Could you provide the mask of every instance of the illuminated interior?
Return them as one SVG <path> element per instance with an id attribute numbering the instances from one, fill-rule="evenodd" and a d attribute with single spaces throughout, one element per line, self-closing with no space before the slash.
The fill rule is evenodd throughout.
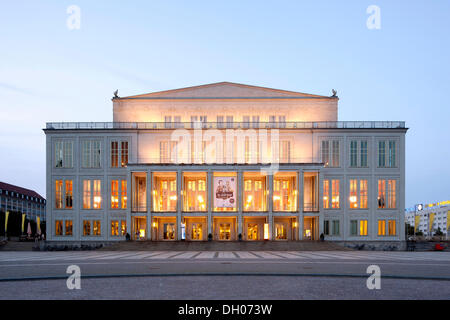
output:
<path id="1" fill-rule="evenodd" d="M 163 240 L 175 240 L 175 223 L 164 223 L 163 226 Z"/>
<path id="2" fill-rule="evenodd" d="M 297 187 L 297 174 L 294 172 L 278 172 L 274 175 L 273 190 L 273 211 L 283 211 L 290 212 L 297 211 L 297 198 L 298 194 Z"/>
<path id="3" fill-rule="evenodd" d="M 304 180 L 303 184 L 304 190 L 303 189 L 304 195 L 304 211 L 318 211 L 318 172 L 304 172 Z"/>
<path id="4" fill-rule="evenodd" d="M 207 172 L 183 172 L 183 179 L 184 183 L 183 192 L 184 197 L 183 202 L 183 210 L 191 212 L 202 212 L 207 211 Z"/>
<path id="5" fill-rule="evenodd" d="M 219 240 L 231 240 L 231 224 L 229 223 L 220 223 L 219 226 Z"/>
<path id="6" fill-rule="evenodd" d="M 275 223 L 275 239 L 278 240 L 287 240 L 287 227 L 285 223 Z"/>
<path id="7" fill-rule="evenodd" d="M 152 192 L 153 206 L 153 211 L 158 212 L 173 212 L 177 210 L 177 189 L 176 172 L 153 172 Z"/>
<path id="8" fill-rule="evenodd" d="M 244 191 L 243 198 L 243 211 L 267 211 L 267 183 L 266 185 L 267 176 L 258 172 L 244 172 L 244 176 L 243 187 Z"/>
<path id="9" fill-rule="evenodd" d="M 192 223 L 191 232 L 191 240 L 203 240 L 203 224 L 201 223 Z"/>
<path id="10" fill-rule="evenodd" d="M 147 174 L 144 172 L 133 172 L 132 175 L 132 207 L 133 211 L 141 211 L 145 212 L 147 209 L 147 204 L 146 200 L 147 196 Z"/>
<path id="11" fill-rule="evenodd" d="M 247 240 L 259 240 L 258 237 L 258 224 L 253 223 L 249 223 L 247 226 Z"/>

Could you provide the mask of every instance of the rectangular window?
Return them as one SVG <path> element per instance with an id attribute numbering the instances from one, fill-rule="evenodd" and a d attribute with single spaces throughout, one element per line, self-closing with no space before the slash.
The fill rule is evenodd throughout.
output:
<path id="1" fill-rule="evenodd" d="M 358 221 L 356 220 L 350 220 L 350 235 L 353 236 L 357 236 L 358 234 Z"/>
<path id="2" fill-rule="evenodd" d="M 119 221 L 117 220 L 112 220 L 111 223 L 111 236 L 118 236 L 119 234 Z"/>
<path id="3" fill-rule="evenodd" d="M 378 208 L 381 209 L 385 208 L 394 209 L 397 207 L 396 198 L 397 198 L 396 185 L 397 180 L 387 180 L 381 179 L 379 180 L 378 181 L 378 195 L 377 199 L 378 203 Z M 387 189 L 386 191 L 386 187 L 387 185 Z M 386 200 L 387 198 L 387 202 L 386 204 Z"/>
<path id="4" fill-rule="evenodd" d="M 83 223 L 83 236 L 90 236 L 91 234 L 91 221 L 87 220 L 84 220 Z"/>
<path id="5" fill-rule="evenodd" d="M 267 211 L 267 189 L 266 184 L 267 176 L 258 172 L 244 172 L 243 177 L 244 181 L 243 208 L 244 211 Z"/>
<path id="6" fill-rule="evenodd" d="M 324 220 L 324 234 L 326 235 L 330 235 L 330 231 L 329 220 Z"/>
<path id="7" fill-rule="evenodd" d="M 184 172 L 183 175 L 184 186 L 183 187 L 183 211 L 196 212 L 202 212 L 207 211 L 207 172 Z"/>
<path id="8" fill-rule="evenodd" d="M 332 223 L 332 235 L 335 236 L 339 235 L 340 233 L 340 221 L 338 220 L 333 220 Z"/>
<path id="9" fill-rule="evenodd" d="M 330 162 L 329 155 L 329 141 L 323 139 L 321 149 L 322 157 L 322 161 L 324 164 L 324 166 L 329 166 Z"/>
<path id="10" fill-rule="evenodd" d="M 367 209 L 368 207 L 368 180 L 367 180 L 363 179 L 365 180 L 360 180 L 360 208 L 363 209 Z"/>
<path id="11" fill-rule="evenodd" d="M 388 235 L 391 236 L 395 236 L 396 234 L 396 221 L 394 220 L 388 220 Z"/>
<path id="12" fill-rule="evenodd" d="M 93 221 L 93 235 L 96 236 L 100 236 L 101 234 L 101 222 L 100 220 L 97 220 Z"/>
<path id="13" fill-rule="evenodd" d="M 223 128 L 224 126 L 224 116 L 217 116 L 217 128 Z"/>
<path id="14" fill-rule="evenodd" d="M 121 188 L 120 191 L 121 195 L 120 196 L 120 208 L 122 209 L 126 209 L 127 207 L 127 180 L 120 180 L 121 184 Z"/>
<path id="15" fill-rule="evenodd" d="M 386 234 L 386 220 L 378 220 L 378 236 L 385 236 Z"/>
<path id="16" fill-rule="evenodd" d="M 286 116 L 282 115 L 283 116 L 279 116 L 279 127 L 281 128 L 285 128 L 286 126 Z"/>
<path id="17" fill-rule="evenodd" d="M 233 128 L 233 116 L 226 116 L 227 128 Z"/>
<path id="18" fill-rule="evenodd" d="M 332 208 L 334 209 L 338 209 L 340 208 L 340 204 L 339 189 L 340 180 L 331 180 L 332 182 Z"/>
<path id="19" fill-rule="evenodd" d="M 65 235 L 68 236 L 72 236 L 73 234 L 73 225 L 72 220 L 65 220 Z"/>
<path id="20" fill-rule="evenodd" d="M 63 234 L 63 221 L 61 220 L 56 220 L 55 223 L 55 235 L 58 236 L 62 236 Z"/>
<path id="21" fill-rule="evenodd" d="M 93 180 L 93 208 L 96 209 L 101 209 L 101 204 L 102 200 L 101 193 L 101 180 Z"/>
<path id="22" fill-rule="evenodd" d="M 280 162 L 283 163 L 290 163 L 290 141 L 281 141 L 279 155 L 280 153 Z"/>
<path id="23" fill-rule="evenodd" d="M 55 183 L 55 208 L 58 209 L 62 209 L 63 205 L 62 195 L 63 193 L 63 181 L 61 180 L 56 180 Z"/>
<path id="24" fill-rule="evenodd" d="M 121 220 L 121 235 L 124 236 L 126 235 L 127 231 L 126 220 Z"/>
<path id="25" fill-rule="evenodd" d="M 128 141 L 111 141 L 111 167 L 115 168 L 122 167 L 126 167 L 128 163 Z M 120 158 L 120 163 L 119 161 Z"/>
<path id="26" fill-rule="evenodd" d="M 385 141 L 379 141 L 378 146 L 378 167 L 385 167 L 386 162 L 385 161 L 386 156 L 385 145 Z"/>
<path id="27" fill-rule="evenodd" d="M 357 141 L 351 141 L 350 144 L 350 166 L 352 167 L 356 167 L 358 166 L 357 155 L 358 157 L 357 146 L 358 146 Z"/>
<path id="28" fill-rule="evenodd" d="M 66 180 L 65 183 L 65 208 L 68 209 L 72 209 L 73 205 L 73 181 L 71 180 Z"/>
<path id="29" fill-rule="evenodd" d="M 388 166 L 391 167 L 395 167 L 396 165 L 396 143 L 394 140 L 390 140 L 388 143 L 389 147 L 388 152 Z"/>
<path id="30" fill-rule="evenodd" d="M 153 172 L 152 194 L 153 202 L 153 211 L 158 212 L 173 212 L 177 210 L 177 181 L 176 172 Z"/>
<path id="31" fill-rule="evenodd" d="M 349 181 L 350 191 L 349 196 L 350 204 L 350 208 L 353 209 L 358 208 L 358 204 L 357 189 L 357 180 L 355 179 L 350 179 Z"/>
<path id="32" fill-rule="evenodd" d="M 368 167 L 368 142 L 366 141 L 360 141 L 360 166 L 363 167 Z"/>
<path id="33" fill-rule="evenodd" d="M 339 167 L 340 165 L 340 141 L 338 140 L 322 140 L 321 147 L 321 151 L 322 161 L 326 167 Z"/>
<path id="34" fill-rule="evenodd" d="M 323 183 L 323 207 L 324 209 L 328 209 L 329 207 L 329 198 L 330 194 L 329 187 L 330 189 L 329 180 L 324 180 Z"/>
<path id="35" fill-rule="evenodd" d="M 82 142 L 82 167 L 85 168 L 100 168 L 101 151 L 100 148 L 100 141 L 94 141 L 88 140 Z"/>
<path id="36" fill-rule="evenodd" d="M 111 183 L 111 208 L 114 209 L 118 209 L 119 207 L 119 180 L 112 180 Z"/>
<path id="37" fill-rule="evenodd" d="M 91 180 L 83 180 L 83 209 L 90 209 L 91 207 Z"/>
<path id="38" fill-rule="evenodd" d="M 273 181 L 273 211 L 294 212 L 298 210 L 297 205 L 298 198 L 297 181 L 297 173 L 293 172 L 280 172 L 275 173 Z"/>
<path id="39" fill-rule="evenodd" d="M 58 168 L 72 168 L 73 166 L 73 145 L 72 141 L 56 141 L 55 144 L 55 167 Z"/>
<path id="40" fill-rule="evenodd" d="M 132 211 L 137 212 L 147 212 L 147 204 L 146 200 L 147 196 L 147 176 L 146 172 L 132 172 Z"/>
<path id="41" fill-rule="evenodd" d="M 368 220 L 360 220 L 360 236 L 367 236 L 368 234 Z"/>

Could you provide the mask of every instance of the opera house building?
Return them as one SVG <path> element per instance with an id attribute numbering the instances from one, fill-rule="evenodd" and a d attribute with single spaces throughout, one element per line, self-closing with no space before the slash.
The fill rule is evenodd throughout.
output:
<path id="1" fill-rule="evenodd" d="M 335 91 L 331 97 L 225 82 L 125 97 L 113 96 L 113 122 L 73 122 L 47 123 L 44 131 L 46 135 L 47 240 L 66 242 L 101 242 L 122 241 L 129 237 L 133 240 L 160 241 L 270 241 L 324 240 L 346 242 L 388 242 L 404 240 L 405 166 L 405 136 L 407 129 L 403 121 L 338 121 L 338 98 Z"/>

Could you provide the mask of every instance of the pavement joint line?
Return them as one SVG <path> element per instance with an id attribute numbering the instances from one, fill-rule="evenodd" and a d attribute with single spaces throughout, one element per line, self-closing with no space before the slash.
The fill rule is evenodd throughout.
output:
<path id="1" fill-rule="evenodd" d="M 212 276 L 214 277 L 219 276 L 241 276 L 245 277 L 249 276 L 272 277 L 326 277 L 349 278 L 368 278 L 368 274 L 341 274 L 319 273 L 250 273 L 241 272 L 237 273 L 161 273 L 129 274 L 107 274 L 87 275 L 81 276 L 81 279 L 121 278 L 153 277 L 190 277 L 205 276 L 203 277 Z M 60 280 L 67 279 L 67 275 L 62 276 L 45 276 L 6 278 L 0 278 L 0 282 L 36 281 L 55 280 Z M 397 275 L 382 275 L 379 277 L 386 279 L 413 280 L 427 280 L 450 281 L 450 277 L 405 276 Z"/>

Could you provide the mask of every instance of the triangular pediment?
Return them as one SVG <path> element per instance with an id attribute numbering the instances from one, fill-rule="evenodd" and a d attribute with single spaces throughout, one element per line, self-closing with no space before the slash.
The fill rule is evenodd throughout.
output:
<path id="1" fill-rule="evenodd" d="M 269 88 L 228 82 L 220 82 L 211 84 L 189 87 L 171 90 L 155 92 L 146 94 L 124 97 L 122 98 L 205 98 L 261 98 L 280 97 L 287 98 L 291 97 L 295 98 L 302 97 L 309 98 L 307 97 L 318 98 L 329 98 L 324 96 L 303 93 Z"/>

